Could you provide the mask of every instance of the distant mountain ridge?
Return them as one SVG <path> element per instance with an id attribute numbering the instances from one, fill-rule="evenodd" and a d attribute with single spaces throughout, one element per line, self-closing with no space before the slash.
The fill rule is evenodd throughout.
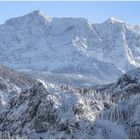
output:
<path id="1" fill-rule="evenodd" d="M 126 22 L 116 19 L 112 17 L 108 19 L 103 23 L 99 24 L 89 22 L 87 19 L 81 18 L 61 18 L 51 17 L 44 13 L 40 11 L 35 11 L 31 13 L 21 17 L 15 18 L 8 20 L 2 25 L 0 25 L 0 63 L 7 65 L 13 68 L 24 69 L 28 69 L 41 71 L 45 71 L 57 73 L 69 73 L 80 74 L 89 77 L 94 77 L 94 81 L 99 80 L 101 84 L 110 83 L 116 80 L 122 73 L 127 71 L 131 69 L 140 67 L 140 27 L 138 26 L 130 25 Z"/>

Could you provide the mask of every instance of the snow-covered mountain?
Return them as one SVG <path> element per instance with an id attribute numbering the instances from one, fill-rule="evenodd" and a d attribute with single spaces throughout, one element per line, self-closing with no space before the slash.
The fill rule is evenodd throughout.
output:
<path id="1" fill-rule="evenodd" d="M 110 139 L 117 138 L 119 139 L 128 138 L 134 139 L 132 138 L 140 139 L 140 73 L 140 69 L 136 69 L 127 73 L 120 78 L 118 80 L 116 83 L 103 87 L 98 88 L 98 90 L 91 88 L 78 88 L 72 87 L 68 85 L 60 85 L 50 84 L 49 82 L 45 82 L 41 80 L 33 80 L 28 76 L 21 73 L 18 73 L 4 66 L 0 66 L 0 74 L 1 78 L 0 83 L 0 138 L 44 138 L 72 138 L 76 139 L 81 138 L 81 139 L 100 138 L 105 139 L 112 138 Z M 5 103 L 5 94 L 8 100 Z M 16 92 L 15 89 L 19 89 Z"/>
<path id="2" fill-rule="evenodd" d="M 128 25 L 128 23 L 112 17 L 100 24 L 92 23 L 85 19 L 81 18 L 59 18 L 51 17 L 40 11 L 35 11 L 27 15 L 21 17 L 10 19 L 0 26 L 0 63 L 5 64 L 13 68 L 18 69 L 18 72 L 3 65 L 0 65 L 0 138 L 72 138 L 76 139 L 81 138 L 91 139 L 96 138 L 117 138 L 121 139 L 126 138 L 140 138 L 140 67 L 140 26 Z M 97 86 L 97 84 L 105 84 L 113 82 L 115 83 L 104 85 Z M 122 76 L 115 82 L 114 82 L 121 74 Z M 126 72 L 125 75 L 121 73 Z"/>
<path id="3" fill-rule="evenodd" d="M 138 26 L 129 25 L 128 23 L 114 18 L 110 18 L 103 23 L 99 24 L 93 23 L 83 18 L 61 18 L 51 17 L 44 13 L 40 11 L 35 11 L 31 13 L 21 17 L 15 18 L 8 20 L 2 25 L 0 25 L 0 63 L 5 64 L 13 68 L 23 69 L 40 70 L 56 73 L 65 73 L 80 74 L 92 78 L 99 83 L 103 84 L 111 82 L 118 78 L 123 72 L 140 66 L 140 27 Z"/>
<path id="4" fill-rule="evenodd" d="M 111 96 L 111 100 L 114 104 L 108 111 L 104 111 L 102 115 L 105 120 L 110 120 L 113 122 L 117 122 L 118 124 L 122 124 L 125 128 L 127 135 L 128 133 L 128 138 L 133 139 L 139 139 L 140 137 L 140 69 L 138 68 L 139 69 L 134 69 L 130 71 L 125 74 L 120 78 L 119 78 L 117 82 L 109 88 L 104 90 L 103 92 L 107 92 Z"/>
<path id="5" fill-rule="evenodd" d="M 16 97 L 18 97 L 22 91 L 27 90 L 28 88 L 33 86 L 35 82 L 35 80 L 34 80 L 27 75 L 22 73 L 19 73 L 3 65 L 0 65 L 0 109 L 1 109 L 5 106 L 12 100 Z"/>

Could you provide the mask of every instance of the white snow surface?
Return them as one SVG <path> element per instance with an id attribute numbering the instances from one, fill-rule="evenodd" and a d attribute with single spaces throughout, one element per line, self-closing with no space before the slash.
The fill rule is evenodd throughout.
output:
<path id="1" fill-rule="evenodd" d="M 116 83 L 110 85 L 104 86 L 100 86 L 97 91 L 96 88 L 77 88 L 67 84 L 62 84 L 50 83 L 49 81 L 45 81 L 41 79 L 33 80 L 23 73 L 19 73 L 4 66 L 0 66 L 0 78 L 1 76 L 0 85 L 0 138 L 48 138 L 52 139 L 56 138 L 63 139 L 61 138 L 87 139 L 96 138 L 109 139 L 113 139 L 140 138 L 140 110 L 139 112 L 140 106 L 140 86 L 138 74 L 140 70 L 139 69 L 133 70 L 127 73 L 120 78 Z"/>
<path id="2" fill-rule="evenodd" d="M 94 76 L 97 81 L 104 81 L 101 84 L 113 82 L 123 73 L 133 68 L 136 68 L 140 66 L 140 30 L 139 26 L 130 25 L 126 22 L 120 20 L 113 17 L 107 19 L 104 23 L 98 24 L 90 22 L 86 19 L 82 18 L 61 18 L 51 17 L 44 13 L 40 11 L 35 11 L 31 13 L 24 16 L 15 18 L 8 20 L 2 25 L 0 25 L 0 63 L 5 64 L 11 67 L 21 69 L 40 70 L 57 73 L 74 73 L 78 75 L 85 75 L 89 77 Z"/>
<path id="3" fill-rule="evenodd" d="M 0 64 L 0 138 L 13 138 L 19 136 L 19 138 L 104 138 L 140 138 L 140 94 L 140 34 L 140 27 L 131 25 L 124 21 L 112 17 L 108 19 L 103 23 L 98 24 L 90 22 L 86 19 L 82 18 L 61 18 L 51 17 L 40 11 L 36 11 L 21 17 L 10 19 L 0 26 L 0 63 L 10 66 L 17 69 L 22 69 L 25 73 L 18 73 Z M 84 84 L 92 84 L 86 79 L 89 79 L 101 84 L 114 82 L 121 74 L 134 68 L 137 68 L 120 77 L 118 81 L 113 84 L 105 86 L 99 86 L 98 90 L 93 88 L 77 88 L 68 84 L 76 80 L 85 80 Z M 43 76 L 49 73 L 50 79 L 53 78 L 51 82 L 45 80 L 37 78 L 36 80 L 29 78 L 27 73 L 32 73 L 36 72 Z M 59 80 L 66 81 L 64 85 L 59 83 Z"/>

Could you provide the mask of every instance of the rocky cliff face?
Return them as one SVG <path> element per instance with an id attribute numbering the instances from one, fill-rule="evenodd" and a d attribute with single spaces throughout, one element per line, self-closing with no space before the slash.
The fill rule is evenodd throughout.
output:
<path id="1" fill-rule="evenodd" d="M 34 12 L 21 17 L 8 20 L 2 25 L 0 25 L 0 63 L 5 64 L 14 68 L 35 70 L 37 71 L 33 75 L 37 73 L 41 74 L 40 70 L 50 72 L 50 80 L 43 81 L 43 78 L 39 80 L 39 76 L 32 76 L 36 79 L 31 78 L 30 73 L 17 72 L 2 65 L 0 65 L 0 138 L 86 138 L 140 138 L 140 111 L 140 107 L 139 103 L 140 99 L 140 68 L 139 70 L 140 62 L 140 27 L 138 26 L 129 25 L 128 23 L 114 18 L 110 18 L 103 23 L 99 24 L 92 23 L 85 19 L 81 18 L 60 18 L 50 17 L 44 13 L 39 11 L 34 11 Z M 82 78 L 79 80 L 86 82 L 90 80 L 101 84 L 114 83 L 109 85 L 92 88 L 76 87 L 70 83 L 75 80 L 76 75 Z M 115 82 L 114 81 L 124 72 L 133 68 L 137 68 L 123 75 Z M 64 84 L 60 84 L 60 80 L 68 81 Z M 61 75 L 66 76 L 63 80 Z M 57 82 L 53 82 L 56 78 Z M 59 74 L 60 79 L 57 78 Z"/>
<path id="2" fill-rule="evenodd" d="M 18 96 L 14 96 L 14 98 L 10 98 L 6 106 L 1 106 L 0 115 L 0 138 L 140 138 L 139 131 L 140 131 L 139 126 L 139 99 L 140 99 L 139 95 L 140 91 L 139 76 L 140 70 L 136 69 L 127 73 L 120 78 L 115 84 L 108 86 L 103 89 L 101 88 L 97 90 L 89 88 L 75 88 L 68 85 L 54 85 L 44 82 L 40 80 L 31 80 L 32 84 L 27 85 L 22 88 Z M 0 86 L 0 89 L 4 95 L 3 89 L 8 85 Z M 22 81 L 23 77 L 18 83 L 24 83 L 25 80 Z M 15 71 L 15 75 L 19 75 Z M 28 82 L 29 78 L 25 78 Z M 7 70 L 11 73 L 10 69 Z"/>
<path id="3" fill-rule="evenodd" d="M 31 79 L 28 75 L 21 73 L 19 73 L 3 65 L 0 65 L 0 106 L 2 107 L 7 105 L 11 99 L 12 99 L 19 96 L 22 90 L 23 91 L 27 89 L 33 85 L 35 81 L 36 80 Z"/>
<path id="4" fill-rule="evenodd" d="M 128 138 L 135 139 L 139 139 L 140 137 L 140 133 L 139 135 L 140 130 L 139 123 L 139 116 L 140 118 L 139 110 L 140 92 L 140 81 L 139 83 L 140 77 L 140 69 L 135 69 L 125 74 L 112 86 L 108 89 L 104 91 L 110 94 L 111 100 L 113 102 L 113 106 L 107 111 L 104 111 L 102 115 L 103 118 L 109 120 L 113 122 L 118 122 L 116 123 L 121 124 L 124 126 L 128 136 Z"/>
<path id="5" fill-rule="evenodd" d="M 62 18 L 50 17 L 46 14 L 40 11 L 36 11 L 21 17 L 15 18 L 8 20 L 2 25 L 0 25 L 0 63 L 5 64 L 11 67 L 16 68 L 23 68 L 40 71 L 41 70 L 57 73 L 68 73 L 81 74 L 88 77 L 88 78 L 94 75 L 94 80 L 99 81 L 103 84 L 113 82 L 125 71 L 135 68 L 140 66 L 140 62 L 139 58 L 140 52 L 139 48 L 140 44 L 140 30 L 139 26 L 130 25 L 126 22 L 118 20 L 114 18 L 110 18 L 103 23 L 100 24 L 92 23 L 85 19 L 81 18 Z"/>
<path id="6" fill-rule="evenodd" d="M 51 86 L 47 84 L 42 81 L 35 81 L 33 86 L 25 89 L 18 94 L 20 95 L 10 99 L 6 106 L 1 107 L 0 116 L 0 129 L 1 131 L 0 138 L 88 138 L 92 138 L 94 134 L 92 132 L 94 128 L 96 117 L 99 114 L 103 107 L 103 104 L 100 96 L 94 89 L 92 94 L 89 95 L 84 89 L 75 89 L 71 87 L 67 86 Z M 99 100 L 97 102 L 93 100 Z M 87 91 L 90 92 L 92 91 Z"/>

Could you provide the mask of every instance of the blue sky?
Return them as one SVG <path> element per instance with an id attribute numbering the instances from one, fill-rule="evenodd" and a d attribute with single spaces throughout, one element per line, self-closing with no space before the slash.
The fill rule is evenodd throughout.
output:
<path id="1" fill-rule="evenodd" d="M 48 15 L 58 17 L 84 17 L 97 23 L 103 22 L 104 21 L 109 17 L 113 16 L 120 19 L 125 20 L 132 24 L 139 24 L 140 26 L 140 1 L 123 1 L 125 2 L 120 1 L 114 2 L 116 1 L 86 1 L 76 1 L 78 2 L 72 1 L 60 1 L 62 2 L 54 1 L 41 1 L 43 2 L 35 1 L 16 1 L 12 2 L 4 1 L 0 1 L 0 23 L 4 23 L 4 21 L 10 18 L 24 15 L 31 12 L 35 10 L 40 10 L 46 12 Z"/>

